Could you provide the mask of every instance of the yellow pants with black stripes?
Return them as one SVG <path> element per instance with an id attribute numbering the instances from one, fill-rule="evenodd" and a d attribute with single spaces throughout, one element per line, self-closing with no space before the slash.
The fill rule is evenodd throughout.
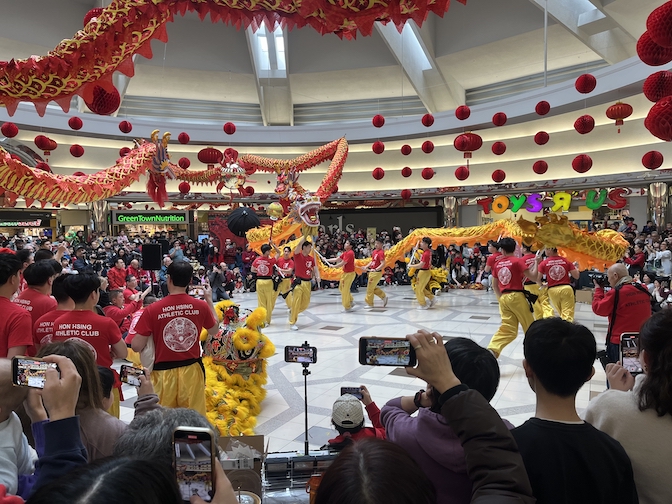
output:
<path id="1" fill-rule="evenodd" d="M 524 285 L 525 290 L 539 296 L 533 306 L 534 312 L 534 320 L 540 320 L 544 318 L 548 318 L 553 316 L 553 309 L 549 302 L 547 287 L 545 285 L 541 286 L 535 283 L 535 284 Z"/>
<path id="2" fill-rule="evenodd" d="M 267 313 L 266 318 L 266 322 L 270 325 L 272 314 L 278 294 L 278 291 L 273 289 L 273 279 L 258 279 L 256 283 L 256 289 L 258 301 L 258 306 L 265 308 Z"/>
<path id="3" fill-rule="evenodd" d="M 432 300 L 434 297 L 433 293 L 429 290 L 428 285 L 430 281 L 431 277 L 431 270 L 418 270 L 416 282 L 414 288 L 417 300 L 420 306 L 425 306 L 427 303 L 425 298 Z"/>
<path id="4" fill-rule="evenodd" d="M 170 408 L 188 408 L 193 409 L 205 416 L 206 414 L 205 399 L 205 381 L 203 369 L 199 363 L 196 362 L 190 365 L 167 370 L 152 371 L 151 378 L 154 389 L 159 398 L 159 402 L 162 406 Z"/>
<path id="5" fill-rule="evenodd" d="M 569 285 L 561 285 L 548 288 L 548 296 L 550 300 L 550 303 L 561 318 L 570 322 L 574 322 L 575 306 L 575 296 L 573 288 Z"/>
<path id="6" fill-rule="evenodd" d="M 278 287 L 277 294 L 283 294 L 291 290 L 292 278 L 284 278 L 280 283 Z M 285 297 L 285 302 L 288 309 L 291 309 L 293 293 L 291 292 Z"/>
<path id="7" fill-rule="evenodd" d="M 385 293 L 377 286 L 382 277 L 382 270 L 377 272 L 368 272 L 368 280 L 365 301 L 367 305 L 372 306 L 374 305 L 374 295 L 379 297 L 381 299 L 385 299 L 386 297 Z"/>
<path id="8" fill-rule="evenodd" d="M 518 325 L 520 325 L 525 333 L 533 321 L 533 315 L 531 311 L 527 300 L 522 292 L 512 292 L 502 294 L 499 299 L 499 307 L 501 319 L 501 326 L 493 336 L 487 348 L 493 351 L 496 357 L 499 357 L 504 347 L 516 339 L 518 332 Z"/>
<path id="9" fill-rule="evenodd" d="M 311 296 L 311 282 L 307 280 L 301 280 L 299 284 L 294 287 L 292 303 L 290 311 L 289 323 L 292 325 L 296 324 L 299 314 L 307 309 L 309 305 Z"/>

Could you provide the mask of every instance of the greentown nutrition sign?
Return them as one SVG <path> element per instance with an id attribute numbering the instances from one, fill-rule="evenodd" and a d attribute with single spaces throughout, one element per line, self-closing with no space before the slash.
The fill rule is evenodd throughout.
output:
<path id="1" fill-rule="evenodd" d="M 188 223 L 188 218 L 187 213 L 177 212 L 158 213 L 154 212 L 142 213 L 132 213 L 116 212 L 114 215 L 114 223 L 119 224 L 163 224 L 184 223 Z"/>

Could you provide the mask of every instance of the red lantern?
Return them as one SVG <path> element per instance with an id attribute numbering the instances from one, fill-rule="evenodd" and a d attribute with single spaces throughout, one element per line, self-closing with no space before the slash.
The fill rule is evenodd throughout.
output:
<path id="1" fill-rule="evenodd" d="M 472 152 L 477 150 L 481 148 L 482 144 L 482 139 L 479 135 L 469 132 L 460 135 L 454 139 L 454 147 L 459 151 L 464 152 L 464 158 L 468 159 L 472 157 Z"/>
<path id="2" fill-rule="evenodd" d="M 672 95 L 672 72 L 663 70 L 652 74 L 645 80 L 643 87 L 643 92 L 647 99 L 655 103 L 664 97 Z"/>
<path id="3" fill-rule="evenodd" d="M 223 128 L 224 132 L 228 135 L 232 135 L 236 132 L 236 128 L 235 124 L 231 122 L 228 122 L 224 124 Z"/>
<path id="4" fill-rule="evenodd" d="M 654 170 L 662 166 L 664 159 L 662 154 L 658 151 L 648 151 L 642 158 L 642 163 L 645 168 L 652 170 Z"/>
<path id="5" fill-rule="evenodd" d="M 423 152 L 427 154 L 431 153 L 434 149 L 434 145 L 432 141 L 426 140 L 428 141 L 423 142 L 422 147 L 421 147 Z"/>
<path id="6" fill-rule="evenodd" d="M 401 147 L 401 151 L 402 155 L 407 155 L 411 154 L 412 150 L 411 146 L 407 144 L 406 144 Z"/>
<path id="7" fill-rule="evenodd" d="M 122 133 L 127 134 L 131 132 L 132 130 L 132 124 L 128 121 L 123 121 L 119 123 L 119 128 Z"/>
<path id="8" fill-rule="evenodd" d="M 85 151 L 83 147 L 81 145 L 77 144 L 73 144 L 70 148 L 70 152 L 72 156 L 77 158 L 82 157 Z"/>
<path id="9" fill-rule="evenodd" d="M 48 138 L 44 135 L 37 135 L 34 140 L 35 145 L 41 150 L 44 151 L 48 151 L 49 149 L 50 143 Z"/>
<path id="10" fill-rule="evenodd" d="M 128 155 L 131 151 L 132 150 L 128 147 L 124 147 L 120 149 L 119 153 L 120 157 L 124 157 Z"/>
<path id="11" fill-rule="evenodd" d="M 71 129 L 76 130 L 80 130 L 83 126 L 83 121 L 78 117 L 72 117 L 68 120 L 68 124 Z"/>
<path id="12" fill-rule="evenodd" d="M 616 121 L 615 124 L 618 128 L 618 134 L 621 131 L 620 126 L 623 125 L 624 120 L 628 117 L 633 114 L 633 109 L 631 105 L 619 101 L 615 104 L 609 107 L 606 112 L 607 117 L 611 119 Z"/>
<path id="13" fill-rule="evenodd" d="M 121 101 L 121 97 L 115 87 L 110 91 L 109 91 L 100 86 L 95 86 L 93 90 L 93 99 L 89 102 L 85 102 L 89 109 L 94 113 L 100 115 L 109 115 L 115 112 L 119 107 Z"/>
<path id="14" fill-rule="evenodd" d="M 583 94 L 587 94 L 591 92 L 595 89 L 597 82 L 596 78 L 590 74 L 582 74 L 576 79 L 575 83 L 575 87 L 578 92 Z"/>
<path id="15" fill-rule="evenodd" d="M 94 8 L 90 10 L 89 10 L 85 16 L 84 19 L 83 23 L 84 27 L 94 18 L 98 18 L 102 13 L 103 12 L 103 8 Z"/>
<path id="16" fill-rule="evenodd" d="M 470 172 L 469 173 L 469 168 L 466 166 L 459 166 L 455 171 L 455 176 L 458 180 L 462 181 L 466 180 L 469 176 Z"/>
<path id="17" fill-rule="evenodd" d="M 375 154 L 380 154 L 384 152 L 385 147 L 383 142 L 381 141 L 377 141 L 372 144 L 372 149 Z"/>
<path id="18" fill-rule="evenodd" d="M 549 142 L 550 137 L 548 133 L 544 131 L 539 131 L 541 132 L 536 133 L 534 139 L 535 143 L 539 145 L 544 145 Z"/>
<path id="19" fill-rule="evenodd" d="M 645 127 L 655 136 L 665 141 L 672 141 L 672 96 L 668 96 L 658 101 L 650 110 L 644 122 Z"/>
<path id="20" fill-rule="evenodd" d="M 55 151 L 58 146 L 57 142 L 51 139 L 49 139 L 49 151 Z"/>
<path id="21" fill-rule="evenodd" d="M 47 163 L 43 162 L 38 162 L 40 163 L 37 163 L 35 168 L 49 173 L 52 173 L 52 171 L 50 167 Z"/>
<path id="22" fill-rule="evenodd" d="M 455 115 L 457 119 L 462 120 L 466 120 L 470 115 L 470 109 L 469 107 L 465 105 L 460 105 L 462 106 L 457 107 L 455 111 Z"/>
<path id="23" fill-rule="evenodd" d="M 575 171 L 579 173 L 584 173 L 590 170 L 592 166 L 593 162 L 590 156 L 585 154 L 580 154 L 574 158 L 572 162 L 572 166 Z"/>
<path id="24" fill-rule="evenodd" d="M 179 191 L 181 194 L 185 194 L 189 193 L 191 188 L 189 183 L 185 181 L 184 181 L 180 183 L 178 187 Z"/>
<path id="25" fill-rule="evenodd" d="M 0 128 L 0 130 L 3 135 L 8 138 L 13 138 L 18 135 L 19 131 L 19 129 L 14 123 L 10 122 L 5 122 Z"/>
<path id="26" fill-rule="evenodd" d="M 382 115 L 378 114 L 373 117 L 372 122 L 372 123 L 374 127 L 378 128 L 382 127 L 385 123 L 385 119 Z"/>
<path id="27" fill-rule="evenodd" d="M 434 176 L 435 172 L 433 169 L 428 167 L 429 168 L 424 168 L 421 173 L 422 178 L 426 180 L 430 180 Z"/>
<path id="28" fill-rule="evenodd" d="M 672 3 L 667 2 L 662 5 L 651 12 L 647 19 L 646 26 L 651 39 L 657 44 L 663 47 L 672 47 Z"/>
<path id="29" fill-rule="evenodd" d="M 429 127 L 433 125 L 434 121 L 435 120 L 433 115 L 429 113 L 425 114 L 424 114 L 421 120 L 423 125 L 426 127 Z"/>
<path id="30" fill-rule="evenodd" d="M 407 201 L 411 199 L 412 195 L 412 192 L 408 189 L 403 189 L 401 192 L 401 196 L 403 200 Z"/>
<path id="31" fill-rule="evenodd" d="M 380 167 L 376 167 L 372 172 L 373 179 L 380 180 L 384 177 L 385 173 L 384 170 Z"/>
<path id="32" fill-rule="evenodd" d="M 574 127 L 577 132 L 581 134 L 585 134 L 589 133 L 594 129 L 595 123 L 594 118 L 589 115 L 584 115 L 575 120 Z"/>
<path id="33" fill-rule="evenodd" d="M 406 178 L 410 177 L 412 174 L 412 169 L 409 167 L 404 167 L 401 171 L 402 176 Z"/>
<path id="34" fill-rule="evenodd" d="M 506 149 L 506 144 L 503 142 L 499 141 L 494 143 L 493 142 L 492 149 L 493 154 L 497 155 L 501 155 L 505 153 Z"/>
<path id="35" fill-rule="evenodd" d="M 492 121 L 495 126 L 499 127 L 504 125 L 507 121 L 507 116 L 506 114 L 502 112 L 498 112 L 493 115 Z"/>
<path id="36" fill-rule="evenodd" d="M 533 171 L 537 174 L 541 174 L 539 175 L 546 173 L 548 169 L 548 163 L 543 160 L 537 160 L 533 165 Z"/>
<path id="37" fill-rule="evenodd" d="M 549 102 L 545 101 L 539 101 L 535 107 L 535 111 L 537 114 L 542 116 L 548 114 L 551 108 Z"/>
<path id="38" fill-rule="evenodd" d="M 190 140 L 190 139 L 189 135 L 185 132 L 181 132 L 178 136 L 178 139 L 179 143 L 184 144 L 188 144 Z"/>
<path id="39" fill-rule="evenodd" d="M 182 169 L 188 169 L 190 166 L 190 161 L 188 158 L 184 157 L 183 157 L 179 159 L 178 164 Z"/>
<path id="40" fill-rule="evenodd" d="M 249 197 L 253 196 L 255 191 L 253 187 L 251 186 L 249 186 L 244 188 L 245 196 Z"/>
<path id="41" fill-rule="evenodd" d="M 502 170 L 498 169 L 492 172 L 492 180 L 497 183 L 500 183 L 504 181 L 506 177 L 506 173 Z"/>
<path id="42" fill-rule="evenodd" d="M 672 61 L 672 48 L 663 47 L 654 42 L 651 38 L 648 32 L 644 32 L 639 39 L 636 46 L 637 54 L 644 63 L 651 66 L 659 66 L 664 65 Z"/>
<path id="43" fill-rule="evenodd" d="M 79 171 L 72 173 L 72 176 L 85 176 L 87 175 L 83 172 Z"/>
<path id="44" fill-rule="evenodd" d="M 206 164 L 209 168 L 213 168 L 215 164 L 217 164 L 221 162 L 223 158 L 223 153 L 217 149 L 210 146 L 203 149 L 198 153 L 198 158 L 201 163 Z"/>

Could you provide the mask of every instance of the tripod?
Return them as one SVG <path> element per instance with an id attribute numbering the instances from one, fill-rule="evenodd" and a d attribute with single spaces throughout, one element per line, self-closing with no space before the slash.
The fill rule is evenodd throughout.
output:
<path id="1" fill-rule="evenodd" d="M 302 373 L 304 377 L 304 399 L 305 405 L 304 414 L 305 418 L 304 445 L 304 455 L 308 456 L 309 452 L 308 429 L 308 410 L 307 387 L 307 376 L 312 373 L 308 369 L 310 363 L 302 363 L 303 368 Z M 304 346 L 308 346 L 308 342 L 304 342 Z"/>

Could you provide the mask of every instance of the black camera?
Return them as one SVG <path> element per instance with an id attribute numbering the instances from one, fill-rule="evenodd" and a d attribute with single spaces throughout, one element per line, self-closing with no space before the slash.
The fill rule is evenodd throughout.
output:
<path id="1" fill-rule="evenodd" d="M 606 273 L 594 272 L 590 272 L 592 273 L 588 273 L 588 277 L 589 277 L 591 281 L 597 282 L 600 286 L 604 287 L 609 286 L 609 284 L 608 277 Z"/>

